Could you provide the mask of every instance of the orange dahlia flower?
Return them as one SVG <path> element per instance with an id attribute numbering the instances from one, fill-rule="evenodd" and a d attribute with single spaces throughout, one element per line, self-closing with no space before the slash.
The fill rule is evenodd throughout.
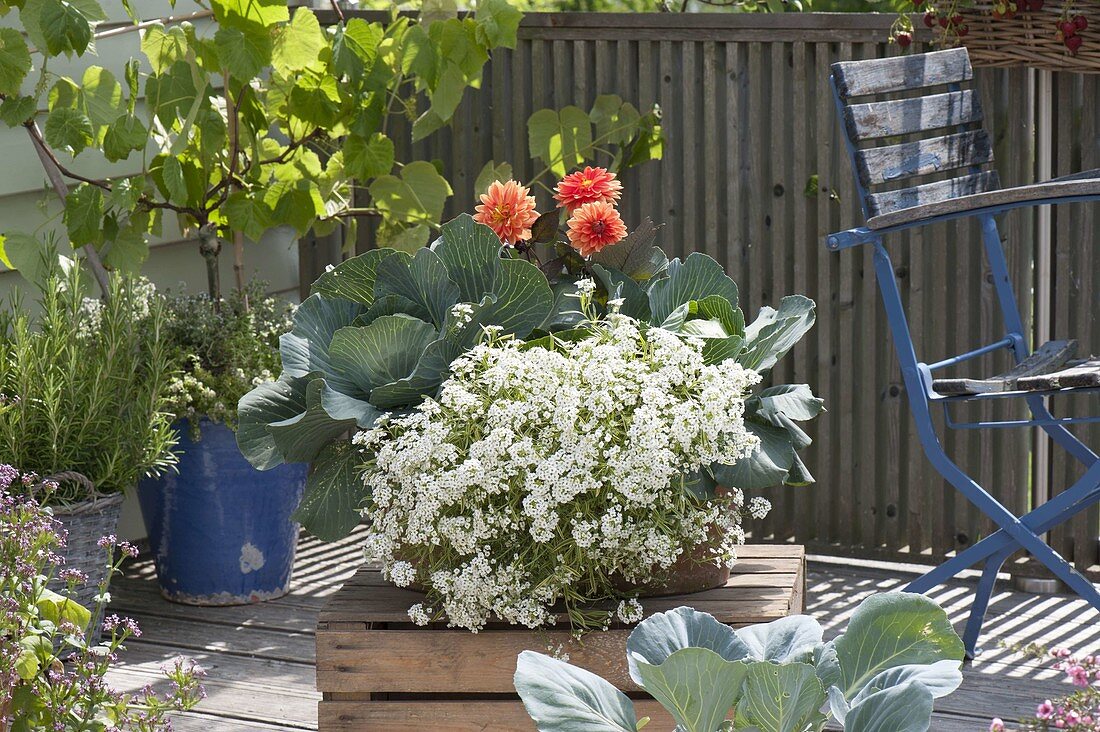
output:
<path id="1" fill-rule="evenodd" d="M 567 236 L 571 244 L 584 258 L 622 240 L 627 234 L 626 227 L 616 209 L 609 203 L 600 201 L 583 204 L 575 209 L 567 224 L 568 228 Z"/>
<path id="2" fill-rule="evenodd" d="M 577 171 L 568 175 L 558 183 L 554 197 L 558 202 L 558 208 L 564 207 L 571 213 L 579 206 L 593 202 L 602 202 L 613 204 L 621 197 L 622 185 L 616 175 L 603 168 L 586 167 L 583 171 Z"/>
<path id="3" fill-rule="evenodd" d="M 489 186 L 488 191 L 480 196 L 481 204 L 476 206 L 474 220 L 491 228 L 504 243 L 514 246 L 518 241 L 529 239 L 531 235 L 531 226 L 537 219 L 539 214 L 535 209 L 536 201 L 534 197 L 529 195 L 529 189 L 512 180 L 505 182 L 495 181 Z"/>

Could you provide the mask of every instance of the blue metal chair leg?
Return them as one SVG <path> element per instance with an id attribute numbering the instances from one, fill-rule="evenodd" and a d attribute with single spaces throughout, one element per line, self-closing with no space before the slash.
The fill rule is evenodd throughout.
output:
<path id="1" fill-rule="evenodd" d="M 978 584 L 968 620 L 963 635 L 964 648 L 967 658 L 972 660 L 981 652 L 977 645 L 989 603 L 995 587 L 998 572 L 1011 553 L 1010 551 L 1001 551 L 989 558 L 986 562 Z"/>
<path id="2" fill-rule="evenodd" d="M 1022 524 L 1038 534 L 1045 532 L 1100 501 L 1100 463 L 1091 467 L 1074 485 L 1019 519 Z M 905 590 L 912 592 L 924 593 L 961 572 L 984 561 L 1002 549 L 1008 548 L 1009 553 L 1020 547 L 1003 529 L 999 529 L 911 583 Z"/>
<path id="3" fill-rule="evenodd" d="M 1026 550 L 1075 592 L 1096 608 L 1100 610 L 1100 592 L 1091 582 L 1072 567 L 1018 517 L 1014 515 L 954 463 L 943 451 L 937 440 L 925 443 L 925 450 L 938 471 L 954 485 L 972 503 L 1012 538 L 1021 548 Z M 1085 474 L 1093 480 L 1097 479 L 1094 472 L 1100 472 L 1100 462 L 1096 462 Z"/>

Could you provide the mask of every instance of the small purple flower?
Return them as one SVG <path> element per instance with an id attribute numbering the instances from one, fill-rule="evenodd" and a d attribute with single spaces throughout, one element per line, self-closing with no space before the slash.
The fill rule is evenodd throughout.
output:
<path id="1" fill-rule="evenodd" d="M 83 584 L 88 581 L 87 574 L 76 568 L 64 568 L 58 574 L 58 578 L 65 583 Z"/>
<path id="2" fill-rule="evenodd" d="M 120 630 L 119 634 L 124 634 L 136 638 L 141 637 L 141 631 L 137 623 L 130 617 L 123 618 L 114 613 L 104 619 L 103 624 L 103 631 L 109 633 L 114 633 Z"/>
<path id="3" fill-rule="evenodd" d="M 0 464 L 0 489 L 6 490 L 15 482 L 20 478 L 19 471 L 10 465 L 4 464 Z"/>
<path id="4" fill-rule="evenodd" d="M 139 555 L 139 551 L 135 546 L 128 542 L 123 541 L 116 544 L 116 549 L 122 554 L 134 559 Z"/>

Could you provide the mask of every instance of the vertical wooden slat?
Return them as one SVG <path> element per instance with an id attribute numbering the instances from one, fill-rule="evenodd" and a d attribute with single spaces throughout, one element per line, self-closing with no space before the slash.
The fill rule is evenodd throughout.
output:
<path id="1" fill-rule="evenodd" d="M 803 154 L 793 155 L 790 167 L 791 173 L 785 194 L 793 207 L 792 223 L 793 241 L 797 243 L 798 253 L 791 259 L 792 277 L 790 285 L 792 293 L 806 293 L 813 286 L 816 256 L 821 247 L 816 235 L 810 210 L 813 204 L 804 192 L 810 173 L 811 162 L 809 152 L 815 148 L 809 134 L 809 123 L 814 108 L 810 90 L 808 49 L 806 43 L 798 42 L 791 45 L 791 90 L 789 109 L 793 146 L 796 151 L 802 150 Z M 813 366 L 816 348 L 813 338 L 806 338 L 790 359 L 793 366 L 790 374 L 792 383 L 808 383 Z M 786 501 L 791 504 L 790 536 L 804 536 L 807 528 L 806 513 L 807 505 L 805 501 Z M 812 437 L 817 438 L 817 424 L 808 429 Z M 804 499 L 813 490 L 801 492 Z"/>
<path id="2" fill-rule="evenodd" d="M 1095 315 L 1100 296 L 1095 289 L 1098 281 L 1094 251 L 1098 233 L 1094 204 L 1057 207 L 1053 213 L 1055 275 L 1052 331 L 1056 338 L 1071 332 L 1089 353 L 1097 351 L 1100 343 Z M 1100 102 L 1096 94 L 1098 83 L 1091 77 L 1066 73 L 1054 74 L 1054 108 L 1058 116 L 1053 147 L 1055 151 L 1054 175 L 1065 175 L 1078 170 L 1095 168 L 1098 164 L 1098 135 L 1096 119 Z M 1064 527 L 1052 533 L 1053 544 L 1082 570 L 1097 565 L 1097 537 L 1100 532 L 1100 522 L 1093 508 L 1080 514 Z M 1080 477 L 1084 468 L 1070 456 L 1054 448 L 1051 463 L 1051 490 L 1055 493 L 1068 487 Z M 1052 407 L 1057 415 L 1084 415 L 1087 409 L 1094 409 L 1094 399 L 1061 400 L 1052 400 Z M 1098 431 L 1092 426 L 1075 426 L 1070 431 L 1096 450 Z"/>
<path id="3" fill-rule="evenodd" d="M 658 186 L 658 192 L 661 197 L 661 205 L 657 216 L 664 219 L 665 230 L 661 242 L 673 256 L 682 256 L 685 252 L 685 242 L 682 221 L 682 186 L 670 185 L 670 181 L 684 181 L 684 167 L 682 149 L 683 110 L 676 93 L 680 85 L 679 74 L 682 70 L 680 56 L 680 45 L 665 41 L 656 44 L 659 61 L 659 102 L 664 110 L 663 127 L 666 132 L 666 158 L 661 162 L 665 173 L 663 184 Z"/>
<path id="4" fill-rule="evenodd" d="M 702 105 L 700 123 L 702 138 L 698 156 L 701 160 L 705 183 L 702 187 L 702 240 L 695 245 L 697 249 L 721 262 L 728 242 L 720 241 L 720 226 L 721 208 L 718 204 L 724 177 L 718 172 L 721 159 L 722 139 L 725 135 L 725 127 L 719 124 L 716 110 L 720 102 L 718 79 L 720 72 L 718 61 L 718 46 L 712 42 L 702 43 Z"/>
<path id="5" fill-rule="evenodd" d="M 813 455 L 816 459 L 815 467 L 820 485 L 828 492 L 839 491 L 832 441 L 827 436 L 838 434 L 839 413 L 834 400 L 838 357 L 835 345 L 835 320 L 827 315 L 837 307 L 835 284 L 840 260 L 819 246 L 817 252 L 819 267 L 815 291 L 818 315 L 815 331 L 819 361 L 818 378 L 814 386 L 826 401 L 829 411 L 819 418 L 818 433 L 820 437 Z M 819 130 L 815 170 L 818 176 L 818 190 L 816 196 L 818 233 L 832 231 L 832 195 L 835 177 L 854 174 L 850 168 L 834 168 L 832 149 L 837 142 L 833 99 L 825 71 L 834 60 L 829 43 L 816 43 L 815 48 L 815 67 L 817 71 L 818 103 L 815 110 L 815 127 Z M 839 540 L 838 503 L 815 496 L 821 526 L 821 535 L 829 544 Z"/>

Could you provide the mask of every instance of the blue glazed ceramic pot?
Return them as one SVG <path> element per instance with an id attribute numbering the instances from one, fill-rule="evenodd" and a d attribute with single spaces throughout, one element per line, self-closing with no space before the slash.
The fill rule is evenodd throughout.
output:
<path id="1" fill-rule="evenodd" d="M 233 431 L 224 425 L 201 421 L 201 440 L 192 442 L 186 421 L 176 425 L 180 433 L 178 473 L 140 482 L 138 494 L 163 596 L 172 601 L 198 605 L 232 605 L 252 603 L 277 598 L 287 593 L 298 537 L 298 524 L 290 519 L 302 495 L 307 472 L 307 465 L 286 465 L 267 471 L 257 471 L 239 452 Z"/>

